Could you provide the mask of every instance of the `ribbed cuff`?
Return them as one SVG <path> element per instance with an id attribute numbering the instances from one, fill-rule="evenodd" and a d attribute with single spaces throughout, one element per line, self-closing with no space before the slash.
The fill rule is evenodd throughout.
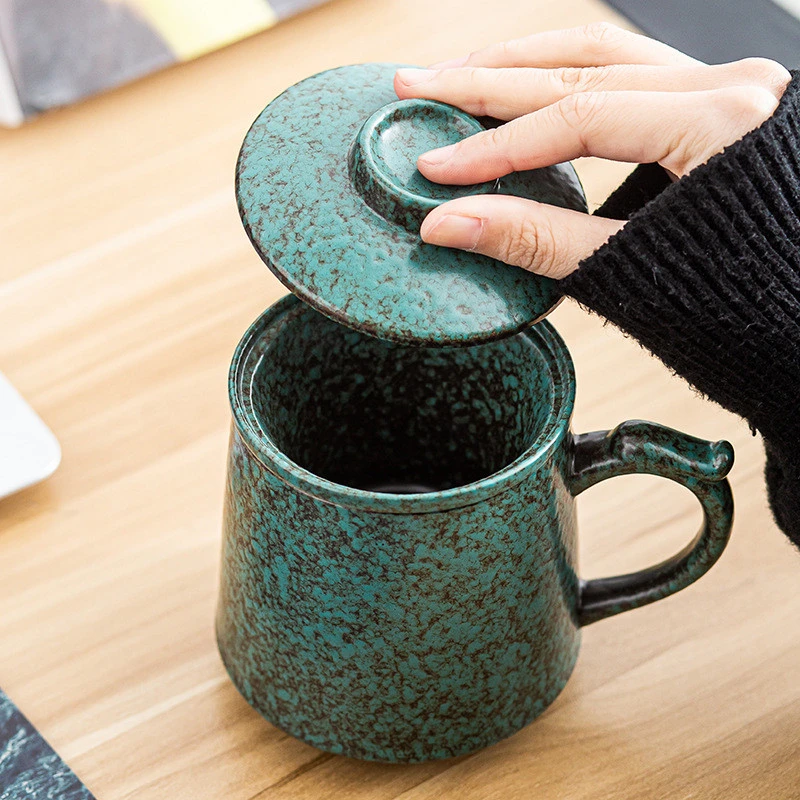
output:
<path id="1" fill-rule="evenodd" d="M 634 195 L 625 195 L 624 186 L 611 198 L 620 210 L 646 200 L 631 216 L 625 227 L 561 283 L 564 290 L 583 305 L 612 321 L 710 398 L 747 419 L 768 438 L 800 447 L 800 421 L 797 413 L 800 394 L 800 114 L 800 82 L 796 72 L 773 117 L 679 181 L 655 190 L 651 179 L 641 191 L 643 171 L 653 180 L 652 164 L 634 172 Z"/>
<path id="2" fill-rule="evenodd" d="M 796 449 L 774 446 L 765 439 L 765 449 L 767 457 L 765 472 L 769 500 L 776 522 L 797 547 L 800 548 L 800 458 Z"/>
<path id="3" fill-rule="evenodd" d="M 658 164 L 639 164 L 618 189 L 612 193 L 602 206 L 595 211 L 596 216 L 620 220 L 626 220 L 660 194 L 672 182 L 667 172 Z"/>

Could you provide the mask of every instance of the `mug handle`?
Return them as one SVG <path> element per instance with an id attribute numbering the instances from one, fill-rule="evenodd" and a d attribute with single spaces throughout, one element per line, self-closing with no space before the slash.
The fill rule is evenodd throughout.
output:
<path id="1" fill-rule="evenodd" d="M 613 430 L 575 435 L 570 489 L 574 497 L 597 483 L 612 477 L 634 473 L 658 475 L 684 485 L 696 495 L 703 509 L 704 519 L 699 533 L 683 550 L 663 562 L 638 572 L 580 582 L 578 621 L 581 626 L 657 601 L 685 588 L 707 572 L 720 556 L 728 541 L 733 521 L 733 499 L 727 475 L 733 463 L 733 448 L 728 441 L 709 442 L 651 422 L 634 420 L 622 423 Z"/>

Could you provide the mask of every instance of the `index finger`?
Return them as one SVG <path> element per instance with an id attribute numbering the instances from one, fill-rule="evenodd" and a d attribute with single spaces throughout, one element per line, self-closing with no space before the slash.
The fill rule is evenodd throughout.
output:
<path id="1" fill-rule="evenodd" d="M 518 39 L 489 46 L 462 58 L 443 62 L 431 66 L 440 69 L 465 66 L 484 67 L 533 67 L 548 68 L 578 66 L 602 66 L 614 64 L 671 65 L 697 65 L 702 63 L 663 43 L 645 36 L 628 31 L 605 21 L 576 28 L 542 32 Z"/>
<path id="2" fill-rule="evenodd" d="M 773 113 L 778 103 L 774 95 L 760 87 L 747 86 L 692 92 L 603 92 L 575 94 L 496 128 L 477 133 L 457 143 L 422 154 L 417 162 L 420 173 L 433 182 L 466 185 L 492 180 L 513 172 L 535 169 L 585 156 L 590 156 L 635 163 L 658 162 L 679 178 L 757 126 Z"/>

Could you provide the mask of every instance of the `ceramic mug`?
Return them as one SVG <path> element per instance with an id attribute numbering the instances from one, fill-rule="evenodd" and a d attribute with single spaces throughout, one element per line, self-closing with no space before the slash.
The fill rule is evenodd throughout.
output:
<path id="1" fill-rule="evenodd" d="M 276 726 L 322 750 L 385 762 L 414 762 L 466 754 L 516 732 L 544 710 L 563 689 L 577 659 L 582 626 L 667 596 L 691 584 L 711 567 L 726 545 L 732 521 L 732 499 L 726 476 L 734 457 L 728 442 L 710 443 L 648 422 L 625 422 L 613 430 L 574 436 L 569 429 L 575 389 L 573 365 L 565 345 L 546 321 L 506 339 L 471 347 L 412 348 L 366 336 L 327 319 L 289 295 L 267 310 L 244 335 L 232 362 L 229 390 L 234 419 L 229 454 L 217 636 L 224 663 L 244 698 Z M 669 560 L 638 573 L 584 582 L 576 574 L 575 496 L 599 481 L 631 472 L 659 475 L 684 485 L 696 495 L 705 513 L 702 529 L 690 545 Z"/>

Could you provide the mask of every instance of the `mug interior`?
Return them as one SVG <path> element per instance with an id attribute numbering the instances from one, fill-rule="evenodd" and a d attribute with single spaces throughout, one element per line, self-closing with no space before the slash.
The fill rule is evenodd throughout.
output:
<path id="1" fill-rule="evenodd" d="M 249 401 L 259 430 L 289 459 L 316 476 L 353 489 L 396 494 L 438 492 L 480 481 L 514 462 L 534 445 L 552 417 L 555 393 L 552 360 L 536 336 L 527 331 L 502 340 L 469 347 L 445 348 L 411 347 L 377 339 L 342 326 L 298 302 L 273 329 L 252 372 Z"/>

